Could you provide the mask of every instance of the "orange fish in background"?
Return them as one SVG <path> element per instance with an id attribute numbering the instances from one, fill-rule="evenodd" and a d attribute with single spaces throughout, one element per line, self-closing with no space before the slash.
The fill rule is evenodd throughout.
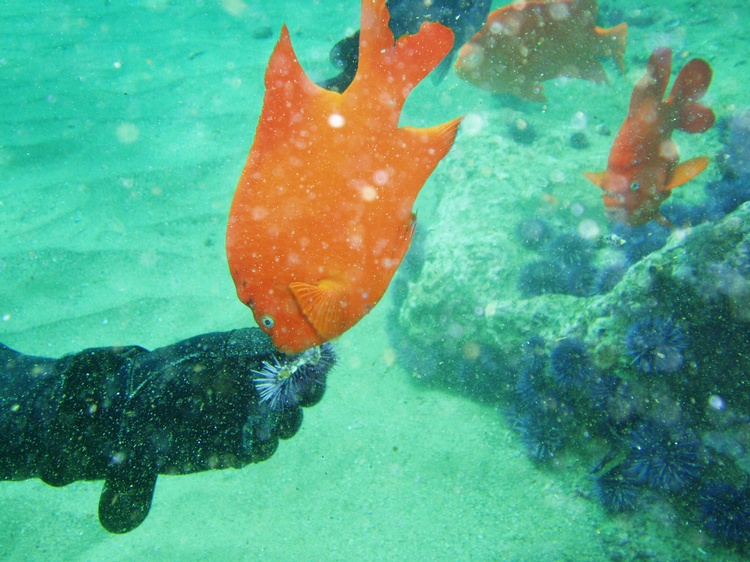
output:
<path id="1" fill-rule="evenodd" d="M 672 189 L 687 182 L 702 172 L 709 163 L 708 157 L 697 157 L 679 164 L 678 148 L 670 138 L 675 128 L 688 133 L 702 133 L 711 128 L 716 120 L 712 109 L 698 102 L 705 94 L 711 82 L 712 71 L 708 63 L 701 59 L 692 59 L 680 71 L 668 97 L 664 100 L 670 77 L 672 56 L 672 50 L 664 47 L 654 50 L 648 61 L 645 75 L 634 87 L 627 116 L 616 137 L 611 150 L 606 171 L 602 173 L 584 173 L 585 177 L 604 191 L 604 203 L 610 217 L 631 226 L 641 226 L 654 219 L 664 225 L 670 224 L 659 212 L 660 204 L 669 197 Z"/>
<path id="2" fill-rule="evenodd" d="M 363 0 L 358 70 L 352 84 L 341 94 L 320 88 L 306 76 L 295 55 L 285 25 L 266 70 L 263 108 L 252 147 L 231 206 L 226 243 L 229 266 L 240 300 L 251 308 L 257 322 L 282 352 L 297 353 L 338 336 L 358 322 L 379 301 L 409 247 L 414 226 L 413 204 L 423 184 L 454 143 L 460 119 L 429 128 L 398 127 L 399 117 L 408 93 L 451 51 L 454 33 L 438 23 L 424 23 L 417 34 L 402 36 L 395 45 L 384 0 Z"/>
<path id="3" fill-rule="evenodd" d="M 458 76 L 477 87 L 498 94 L 511 94 L 533 101 L 546 102 L 541 82 L 559 77 L 581 78 L 600 83 L 609 83 L 599 57 L 612 57 L 624 73 L 623 54 L 626 46 L 627 24 L 623 23 L 609 29 L 603 29 L 595 26 L 598 8 L 595 0 L 520 1 L 491 12 L 486 23 L 469 42 L 461 48 L 455 66 Z"/>

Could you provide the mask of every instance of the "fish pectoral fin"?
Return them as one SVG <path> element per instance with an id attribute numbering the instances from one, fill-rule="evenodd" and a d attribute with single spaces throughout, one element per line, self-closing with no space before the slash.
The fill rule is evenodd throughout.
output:
<path id="1" fill-rule="evenodd" d="M 345 330 L 344 319 L 344 312 L 346 307 L 345 288 L 343 284 L 333 279 L 323 279 L 315 285 L 299 282 L 290 283 L 289 287 L 302 311 L 305 316 L 319 335 L 327 340 L 337 337 Z"/>
<path id="2" fill-rule="evenodd" d="M 669 181 L 662 190 L 667 191 L 686 183 L 701 173 L 708 165 L 710 161 L 708 157 L 696 157 L 681 163 L 674 169 Z"/>
<path id="3" fill-rule="evenodd" d="M 603 180 L 604 174 L 603 172 L 584 172 L 583 175 L 585 178 L 598 187 L 602 187 Z"/>

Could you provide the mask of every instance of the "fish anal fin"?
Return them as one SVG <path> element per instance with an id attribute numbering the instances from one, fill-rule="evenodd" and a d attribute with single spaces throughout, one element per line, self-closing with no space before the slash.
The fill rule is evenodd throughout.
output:
<path id="1" fill-rule="evenodd" d="M 395 110 L 396 119 L 410 91 L 436 67 L 451 50 L 454 40 L 454 31 L 439 23 L 424 22 L 416 34 L 401 36 L 395 44 L 393 34 L 388 25 L 389 17 L 384 0 L 362 2 L 362 10 L 358 69 L 352 84 L 346 93 L 362 100 L 373 98 L 373 92 L 378 92 L 383 104 Z"/>
<path id="2" fill-rule="evenodd" d="M 664 191 L 668 191 L 686 183 L 701 173 L 708 165 L 711 160 L 707 157 L 696 157 L 678 164 L 671 174 L 669 181 L 664 187 Z"/>
<path id="3" fill-rule="evenodd" d="M 315 330 L 322 338 L 329 340 L 341 334 L 345 329 L 344 321 L 345 297 L 343 284 L 333 279 L 323 279 L 315 285 L 299 282 L 290 283 L 289 288 L 292 292 L 303 313 Z"/>
<path id="4" fill-rule="evenodd" d="M 598 187 L 602 188 L 603 182 L 604 172 L 584 172 L 583 175 L 590 182 Z"/>

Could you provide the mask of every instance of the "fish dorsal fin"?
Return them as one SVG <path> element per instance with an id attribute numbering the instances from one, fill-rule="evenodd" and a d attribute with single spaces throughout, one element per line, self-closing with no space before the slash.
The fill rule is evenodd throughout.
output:
<path id="1" fill-rule="evenodd" d="M 696 157 L 681 163 L 676 167 L 671 175 L 668 183 L 664 186 L 664 191 L 668 191 L 686 183 L 701 173 L 708 165 L 710 161 L 708 157 Z"/>
<path id="2" fill-rule="evenodd" d="M 671 68 L 672 52 L 670 48 L 662 47 L 654 50 L 648 61 L 646 74 L 637 82 L 632 93 L 628 116 L 637 119 L 643 118 L 649 121 L 653 120 L 652 114 L 660 108 L 669 82 Z"/>
<path id="3" fill-rule="evenodd" d="M 314 285 L 301 282 L 290 283 L 289 287 L 302 311 L 305 316 L 319 335 L 326 340 L 332 339 L 345 331 L 345 309 L 346 305 L 344 285 L 340 282 L 332 279 L 326 278 Z"/>
<path id="4" fill-rule="evenodd" d="M 394 36 L 388 25 L 389 18 L 384 0 L 366 0 L 362 4 L 358 70 L 352 84 L 344 93 L 348 96 L 353 96 L 362 102 L 377 103 L 390 109 L 397 123 L 401 110 L 408 94 L 426 75 L 436 67 L 452 48 L 454 35 L 450 29 L 438 23 L 423 23 L 418 33 L 411 35 L 403 35 L 394 45 Z"/>
<path id="5" fill-rule="evenodd" d="M 584 172 L 583 175 L 586 179 L 598 187 L 602 188 L 604 173 L 602 172 Z"/>

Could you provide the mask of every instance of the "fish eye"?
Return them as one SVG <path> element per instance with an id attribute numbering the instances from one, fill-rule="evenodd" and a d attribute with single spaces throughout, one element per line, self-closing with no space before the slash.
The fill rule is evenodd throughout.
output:
<path id="1" fill-rule="evenodd" d="M 263 327 L 267 329 L 270 329 L 274 327 L 275 323 L 274 318 L 269 315 L 265 315 L 261 318 L 260 322 Z"/>
<path id="2" fill-rule="evenodd" d="M 635 181 L 630 186 L 630 191 L 634 192 L 639 190 L 640 186 L 639 182 Z"/>

